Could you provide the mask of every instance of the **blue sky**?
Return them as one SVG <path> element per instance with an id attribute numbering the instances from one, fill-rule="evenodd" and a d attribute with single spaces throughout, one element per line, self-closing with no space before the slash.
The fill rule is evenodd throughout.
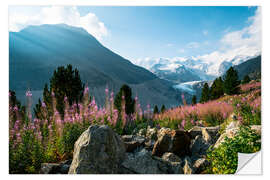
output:
<path id="1" fill-rule="evenodd" d="M 83 15 L 89 12 L 95 13 L 108 29 L 111 34 L 106 38 L 104 38 L 103 43 L 108 47 L 126 57 L 130 59 L 135 59 L 145 57 L 162 57 L 185 56 L 194 56 L 208 53 L 217 49 L 219 45 L 219 41 L 225 33 L 241 29 L 248 25 L 248 18 L 254 15 L 256 8 L 240 7 L 89 7 L 78 8 Z"/>
<path id="2" fill-rule="evenodd" d="M 74 7 L 67 6 L 65 7 L 39 7 L 11 6 L 9 9 L 9 29 L 12 31 L 17 31 L 31 24 L 36 25 L 43 24 L 66 23 L 71 25 L 84 27 L 87 31 L 93 35 L 104 45 L 113 51 L 135 63 L 138 59 L 166 57 L 170 58 L 177 57 L 185 57 L 210 55 L 214 52 L 225 53 L 233 48 L 242 50 L 244 46 L 252 44 L 254 45 L 254 41 L 258 41 L 258 32 L 255 38 L 249 33 L 256 22 L 252 18 L 258 16 L 258 7 L 214 7 L 203 7 L 205 6 L 192 7 L 109 7 L 82 6 Z M 243 52 L 247 53 L 251 49 L 247 49 Z M 236 44 L 240 45 L 236 47 L 232 47 Z M 256 42 L 256 46 L 261 42 Z M 227 46 L 226 50 L 223 49 Z"/>

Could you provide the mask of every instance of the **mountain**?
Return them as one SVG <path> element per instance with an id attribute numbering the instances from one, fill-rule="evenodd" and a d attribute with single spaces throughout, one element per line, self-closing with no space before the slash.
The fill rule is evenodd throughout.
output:
<path id="1" fill-rule="evenodd" d="M 219 58 L 213 59 L 207 59 L 207 56 L 195 57 L 185 57 L 163 58 L 150 58 L 144 60 L 138 59 L 135 63 L 148 69 L 159 77 L 170 81 L 174 83 L 183 83 L 191 81 L 207 81 L 212 80 L 219 76 L 223 75 L 231 66 L 235 66 L 247 61 L 258 56 L 258 54 L 254 54 L 251 56 L 243 55 L 229 56 L 231 57 L 216 56 Z"/>
<path id="2" fill-rule="evenodd" d="M 178 83 L 192 81 L 197 81 L 202 79 L 195 73 L 190 69 L 185 67 L 186 66 L 182 65 L 179 64 L 174 67 L 174 69 L 171 68 L 166 65 L 159 64 L 155 64 L 150 70 L 152 72 L 162 79 L 165 79 L 174 83 Z"/>
<path id="3" fill-rule="evenodd" d="M 237 65 L 233 67 L 237 70 L 239 78 L 240 79 L 242 80 L 246 74 L 247 75 L 250 76 L 251 79 L 256 79 L 261 77 L 261 56 L 259 56 L 254 58 L 253 58 L 246 61 L 238 65 Z"/>
<path id="4" fill-rule="evenodd" d="M 150 65 L 149 63 L 148 68 L 148 69 L 160 78 L 165 79 L 176 84 L 184 82 L 196 81 L 207 80 L 212 79 L 212 76 L 207 75 L 205 71 L 206 66 L 202 63 L 193 59 L 171 59 L 159 58 L 158 60 L 154 61 L 149 61 L 153 63 Z"/>
<path id="5" fill-rule="evenodd" d="M 133 64 L 129 61 L 111 51 L 100 43 L 84 29 L 61 24 L 56 25 L 51 25 L 29 26 L 18 32 L 9 32 L 9 72 L 10 78 L 9 85 L 10 89 L 15 90 L 19 94 L 26 91 L 28 88 L 41 93 L 45 83 L 48 82 L 54 70 L 59 66 L 71 64 L 79 70 L 82 80 L 88 84 L 90 90 L 100 105 L 104 103 L 105 99 L 105 95 L 104 90 L 106 86 L 115 92 L 118 91 L 122 84 L 126 83 L 132 87 L 134 95 L 137 94 L 143 106 L 149 103 L 152 105 L 156 104 L 159 105 L 163 104 L 170 106 L 178 104 L 175 98 L 177 92 L 172 87 L 172 83 L 165 80 L 161 80 L 151 72 L 143 68 Z"/>
<path id="6" fill-rule="evenodd" d="M 233 66 L 233 63 L 231 62 L 225 61 L 221 63 L 219 67 L 219 71 L 218 69 L 219 74 L 223 74 L 226 73 L 227 70 L 232 66 Z"/>
<path id="7" fill-rule="evenodd" d="M 239 60 L 241 59 L 237 59 L 238 62 L 243 62 L 239 64 L 234 66 L 233 65 L 234 61 L 231 62 L 225 61 L 221 63 L 219 70 L 221 74 L 223 72 L 222 76 L 224 79 L 226 71 L 232 66 L 235 68 L 238 73 L 239 79 L 241 80 L 243 79 L 245 75 L 247 75 L 252 79 L 257 79 L 261 78 L 261 55 L 258 56 L 247 60 L 245 59 Z M 178 84 L 173 86 L 176 89 L 180 90 L 189 94 L 189 96 L 186 96 L 190 98 L 190 95 L 196 95 L 198 99 L 201 95 L 201 91 L 203 87 L 203 83 L 207 82 L 210 88 L 211 84 L 212 86 L 213 80 L 209 80 L 207 81 L 193 81 L 181 83 Z"/>

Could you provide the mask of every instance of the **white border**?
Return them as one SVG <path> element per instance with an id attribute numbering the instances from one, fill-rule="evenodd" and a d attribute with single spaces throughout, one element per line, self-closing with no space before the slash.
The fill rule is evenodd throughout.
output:
<path id="1" fill-rule="evenodd" d="M 8 88 L 8 6 L 11 5 L 89 5 L 110 6 L 108 5 L 117 6 L 173 6 L 177 5 L 184 6 L 252 6 L 257 5 L 262 6 L 263 27 L 262 69 L 262 102 L 263 138 L 262 140 L 263 144 L 262 150 L 263 154 L 263 165 L 265 168 L 263 171 L 264 176 L 241 176 L 237 175 L 225 176 L 218 176 L 213 175 L 195 176 L 182 175 L 172 176 L 150 176 L 142 175 L 138 176 L 134 175 L 128 176 L 119 176 L 113 175 L 103 176 L 105 175 L 91 176 L 84 175 L 78 176 L 61 176 L 60 178 L 83 178 L 87 179 L 92 178 L 110 178 L 121 179 L 156 178 L 160 179 L 169 178 L 188 178 L 195 179 L 203 177 L 208 179 L 225 178 L 252 178 L 250 179 L 265 178 L 269 171 L 265 162 L 270 159 L 269 154 L 269 144 L 267 141 L 269 136 L 270 118 L 267 112 L 270 107 L 270 87 L 269 83 L 270 73 L 269 69 L 270 67 L 270 58 L 269 54 L 270 50 L 270 40 L 269 33 L 270 35 L 269 23 L 270 15 L 269 0 L 75 0 L 14 0 L 4 1 L 2 0 L 0 8 L 1 27 L 0 30 L 0 44 L 1 56 L 0 63 L 1 71 L 0 81 L 1 86 L 0 101 L 1 99 L 0 107 L 1 135 L 0 135 L 2 147 L 0 148 L 1 152 L 1 178 L 12 178 L 34 179 L 39 178 L 43 179 L 52 178 L 59 178 L 58 176 L 38 176 L 34 175 L 26 176 L 8 175 L 8 94 L 7 96 Z"/>

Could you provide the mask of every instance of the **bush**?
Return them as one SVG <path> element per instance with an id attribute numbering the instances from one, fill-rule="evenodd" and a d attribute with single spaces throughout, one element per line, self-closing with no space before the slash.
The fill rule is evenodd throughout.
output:
<path id="1" fill-rule="evenodd" d="M 43 152 L 42 147 L 40 143 L 35 136 L 34 131 L 32 130 L 27 130 L 21 133 L 20 138 L 19 138 L 21 142 L 10 143 L 9 146 L 9 173 L 16 174 L 17 174 L 38 173 L 41 164 L 44 160 Z"/>
<path id="2" fill-rule="evenodd" d="M 239 131 L 237 135 L 233 138 L 225 138 L 225 140 L 218 148 L 214 149 L 211 147 L 208 152 L 207 157 L 207 158 L 211 164 L 209 170 L 208 168 L 208 173 L 221 174 L 231 174 L 235 173 L 237 169 L 238 157 L 238 152 L 243 153 L 253 153 L 259 151 L 261 148 L 261 142 L 260 144 L 261 136 L 257 134 L 256 133 L 256 132 L 249 127 L 247 126 L 241 126 Z"/>
<path id="3" fill-rule="evenodd" d="M 237 101 L 234 103 L 235 109 L 234 107 L 235 112 L 238 116 L 239 122 L 240 120 L 242 124 L 247 125 L 260 125 L 261 123 L 261 112 L 260 108 L 257 108 L 253 107 L 246 102 L 242 100 L 243 101 Z"/>
<path id="4" fill-rule="evenodd" d="M 78 139 L 85 129 L 82 129 L 79 124 L 74 124 L 76 123 L 70 124 L 72 123 L 66 123 L 64 126 L 62 133 L 63 133 L 60 139 L 60 153 L 64 155 L 66 160 L 66 158 L 72 158 L 73 154 L 74 145 L 77 140 Z"/>

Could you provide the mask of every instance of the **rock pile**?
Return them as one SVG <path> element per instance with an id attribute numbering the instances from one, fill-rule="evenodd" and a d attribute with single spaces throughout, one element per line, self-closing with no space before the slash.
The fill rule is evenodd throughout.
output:
<path id="1" fill-rule="evenodd" d="M 219 135 L 219 127 L 202 127 L 194 126 L 190 131 L 172 130 L 168 128 L 164 128 L 158 129 L 149 127 L 146 129 L 139 130 L 138 134 L 120 136 L 109 127 L 104 125 L 100 126 L 96 125 L 91 126 L 79 137 L 74 146 L 73 161 L 64 162 L 59 164 L 47 163 L 42 164 L 41 173 L 50 174 L 50 173 L 89 174 L 200 174 L 208 167 L 209 163 L 206 159 L 206 152 L 210 146 L 218 147 L 223 142 L 225 137 L 234 137 L 239 128 L 239 124 L 233 122 L 227 126 L 224 134 Z M 260 126 L 254 126 L 253 128 L 260 134 Z"/>

